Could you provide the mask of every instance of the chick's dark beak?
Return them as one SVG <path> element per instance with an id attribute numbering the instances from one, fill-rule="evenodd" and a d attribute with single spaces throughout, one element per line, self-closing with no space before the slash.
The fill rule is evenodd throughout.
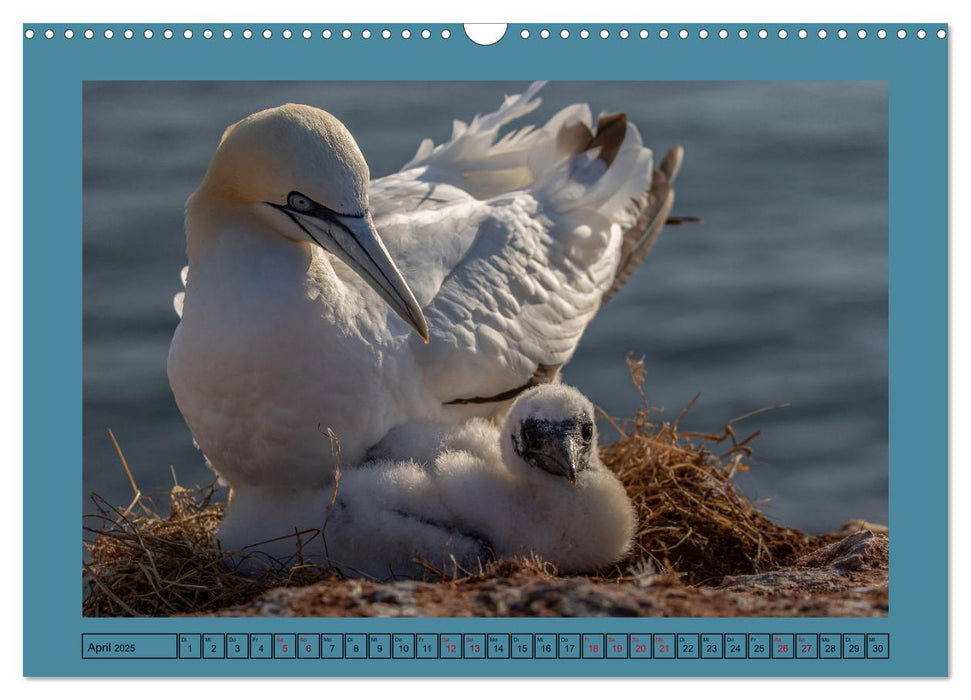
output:
<path id="1" fill-rule="evenodd" d="M 533 421 L 530 425 L 525 427 L 520 454 L 526 462 L 553 475 L 567 478 L 573 487 L 577 485 L 579 473 L 588 468 L 591 448 L 590 442 L 584 439 L 578 426 L 572 422 L 555 423 L 546 421 Z"/>

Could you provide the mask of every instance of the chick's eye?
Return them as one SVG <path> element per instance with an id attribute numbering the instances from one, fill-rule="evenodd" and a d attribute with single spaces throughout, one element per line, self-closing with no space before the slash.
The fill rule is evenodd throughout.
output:
<path id="1" fill-rule="evenodd" d="M 313 206 L 312 202 L 307 196 L 294 192 L 289 194 L 288 199 L 288 204 L 293 210 L 304 212 L 309 211 Z"/>
<path id="2" fill-rule="evenodd" d="M 584 442 L 589 444 L 592 440 L 593 434 L 593 428 L 592 424 L 588 423 L 584 423 L 581 428 L 581 436 Z"/>

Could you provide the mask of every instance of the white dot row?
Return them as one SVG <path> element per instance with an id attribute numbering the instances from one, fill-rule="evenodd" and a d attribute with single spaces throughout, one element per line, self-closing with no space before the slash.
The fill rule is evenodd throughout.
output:
<path id="1" fill-rule="evenodd" d="M 696 36 L 703 40 L 709 38 L 713 34 L 707 29 L 699 29 Z M 620 29 L 616 35 L 621 39 L 629 39 L 633 33 L 627 29 Z M 656 35 L 661 39 L 667 39 L 673 34 L 667 29 L 660 29 Z M 688 29 L 681 29 L 675 34 L 682 39 L 687 39 L 692 36 Z M 770 35 L 769 31 L 763 28 L 755 32 L 759 39 L 767 39 Z M 538 32 L 538 36 L 542 39 L 548 39 L 552 35 L 550 29 L 543 29 Z M 737 31 L 737 36 L 741 39 L 747 39 L 750 35 L 749 30 L 742 28 Z M 726 39 L 732 34 L 724 28 L 717 31 L 716 35 L 721 39 Z M 847 30 L 841 28 L 834 33 L 840 39 L 845 39 L 850 35 Z M 799 29 L 796 34 L 801 40 L 810 37 L 810 32 L 805 29 Z M 577 33 L 581 39 L 588 39 L 591 35 L 590 29 L 582 29 Z M 826 39 L 830 35 L 826 29 L 819 29 L 815 35 L 820 39 Z M 924 39 L 929 35 L 925 29 L 918 29 L 914 35 L 919 39 Z M 651 36 L 649 30 L 641 29 L 636 34 L 642 39 L 647 39 Z M 608 39 L 611 35 L 610 29 L 602 29 L 599 33 L 600 39 Z M 866 39 L 868 35 L 867 30 L 861 28 L 855 33 L 859 39 Z M 875 34 L 880 39 L 886 39 L 889 33 L 884 29 L 878 29 Z M 789 37 L 789 32 L 785 29 L 779 29 L 777 35 L 779 39 L 785 39 Z M 899 29 L 895 35 L 900 39 L 905 39 L 908 35 L 907 29 Z M 519 36 L 523 39 L 529 39 L 532 33 L 527 29 L 522 29 Z M 559 33 L 560 38 L 567 39 L 571 36 L 570 30 L 562 29 Z M 947 33 L 943 28 L 936 32 L 939 39 L 946 39 Z"/>
<path id="2" fill-rule="evenodd" d="M 326 40 L 336 36 L 349 39 L 355 35 L 351 28 L 336 32 L 325 28 L 319 35 Z M 285 39 L 290 39 L 298 35 L 310 40 L 314 35 L 310 28 L 297 32 L 290 29 L 282 29 L 279 34 Z M 132 39 L 137 35 L 133 29 L 125 29 L 119 33 L 126 39 Z M 199 34 L 205 39 L 211 39 L 217 34 L 211 29 L 204 29 Z M 726 39 L 731 35 L 728 29 L 720 29 L 714 34 L 721 39 Z M 171 29 L 165 29 L 160 34 L 165 39 L 172 39 L 177 34 Z M 657 33 L 658 38 L 666 39 L 673 35 L 668 29 L 660 29 Z M 537 34 L 542 40 L 552 37 L 550 29 L 541 29 Z M 687 39 L 692 35 L 686 28 L 675 32 L 680 39 Z M 616 35 L 622 39 L 627 39 L 633 34 L 627 29 L 620 29 Z M 707 29 L 699 29 L 696 36 L 703 40 L 712 35 Z M 244 29 L 239 34 L 245 39 L 252 39 L 255 33 L 250 29 Z M 760 29 L 754 34 L 761 39 L 767 39 L 771 33 L 765 29 Z M 224 39 L 232 39 L 235 35 L 232 29 L 225 29 L 220 33 Z M 799 29 L 795 35 L 800 39 L 807 39 L 811 34 L 805 29 Z M 787 29 L 779 29 L 775 35 L 781 40 L 790 37 Z M 52 40 L 57 35 L 53 29 L 46 29 L 41 36 Z M 360 38 L 369 39 L 374 35 L 370 29 L 363 29 L 359 33 Z M 839 29 L 834 34 L 840 39 L 845 39 L 850 35 L 846 29 Z M 80 33 L 86 39 L 94 39 L 95 30 L 87 29 Z M 151 29 L 146 29 L 140 34 L 146 39 L 155 38 L 155 32 Z M 737 36 L 741 39 L 746 39 L 751 35 L 745 28 L 737 30 Z M 590 29 L 582 29 L 577 33 L 581 39 L 588 39 L 591 35 Z M 260 33 L 264 39 L 271 39 L 274 35 L 273 30 L 267 28 Z M 103 33 L 104 39 L 112 39 L 116 35 L 113 29 L 104 29 Z M 192 29 L 185 29 L 181 34 L 184 39 L 192 39 L 195 35 Z M 886 29 L 880 29 L 875 32 L 876 38 L 885 39 L 889 35 Z M 67 29 L 62 32 L 65 39 L 73 39 L 76 35 L 74 30 Z M 918 29 L 914 34 L 919 39 L 924 39 L 929 35 L 925 29 Z M 401 29 L 400 37 L 409 40 L 412 36 L 411 29 Z M 432 30 L 424 29 L 417 33 L 423 39 L 431 38 Z M 814 34 L 820 39 L 826 39 L 829 35 L 826 29 L 820 29 Z M 607 39 L 612 35 L 609 29 L 601 29 L 598 36 L 602 39 Z M 636 34 L 642 39 L 647 39 L 651 36 L 649 30 L 641 29 Z M 26 29 L 24 35 L 26 39 L 33 39 L 38 34 L 32 29 Z M 394 35 L 390 29 L 380 31 L 381 38 L 389 39 Z M 899 29 L 895 35 L 900 39 L 904 39 L 909 35 L 906 29 Z M 855 34 L 860 39 L 867 39 L 868 31 L 861 28 Z M 559 38 L 568 39 L 571 35 L 570 30 L 562 29 L 559 33 Z M 447 28 L 440 31 L 441 39 L 451 38 L 451 31 Z M 529 39 L 532 33 L 527 29 L 522 29 L 519 36 L 523 39 Z M 939 39 L 947 38 L 947 31 L 941 28 L 936 34 Z"/>
<path id="3" fill-rule="evenodd" d="M 298 35 L 310 40 L 314 35 L 310 29 L 304 29 L 299 32 L 284 28 L 279 34 L 285 39 L 291 39 Z M 325 28 L 319 35 L 328 40 L 336 35 L 349 40 L 354 34 L 350 28 L 337 32 Z M 205 39 L 212 39 L 217 33 L 207 28 L 198 33 Z M 125 29 L 119 33 L 126 39 L 132 39 L 137 35 L 133 29 Z M 165 29 L 160 34 L 165 39 L 172 39 L 177 34 L 171 29 Z M 272 29 L 263 29 L 260 35 L 265 39 L 271 39 L 275 35 Z M 53 39 L 57 35 L 53 29 L 46 29 L 41 36 L 47 39 Z M 244 29 L 239 34 L 245 39 L 252 39 L 255 33 L 250 29 Z M 232 39 L 236 34 L 230 29 L 225 29 L 220 33 L 224 39 Z M 94 30 L 86 29 L 80 34 L 86 39 L 92 39 L 96 36 Z M 151 29 L 146 29 L 140 34 L 146 39 L 153 39 L 156 33 Z M 417 34 L 423 39 L 430 39 L 433 33 L 428 29 L 423 29 Z M 374 35 L 370 29 L 362 29 L 359 34 L 363 39 L 369 39 Z M 185 29 L 181 34 L 184 39 L 192 39 L 196 34 L 190 29 Z M 115 37 L 115 31 L 109 28 L 103 31 L 104 39 L 111 39 Z M 66 29 L 63 33 L 64 39 L 73 39 L 76 35 L 74 30 Z M 388 39 L 392 38 L 392 30 L 385 29 L 380 32 L 381 38 Z M 403 29 L 400 33 L 401 38 L 409 40 L 412 36 L 411 30 Z M 26 29 L 24 33 L 25 38 L 32 39 L 38 34 L 32 29 Z M 450 39 L 451 31 L 447 28 L 440 31 L 441 39 Z"/>

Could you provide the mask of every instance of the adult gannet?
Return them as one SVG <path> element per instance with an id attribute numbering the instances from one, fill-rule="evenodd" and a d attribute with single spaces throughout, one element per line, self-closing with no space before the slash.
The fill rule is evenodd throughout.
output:
<path id="1" fill-rule="evenodd" d="M 458 427 L 413 422 L 394 431 L 375 449 L 381 456 L 341 475 L 332 506 L 332 491 L 326 489 L 300 495 L 302 557 L 305 561 L 320 558 L 350 577 L 366 576 L 380 580 L 421 577 L 426 570 L 415 558 L 451 570 L 453 562 L 471 570 L 492 557 L 519 557 L 535 553 L 564 573 L 591 571 L 619 561 L 629 551 L 636 521 L 633 507 L 620 481 L 600 461 L 592 404 L 576 389 L 560 384 L 542 384 L 519 395 L 501 427 L 486 419 L 474 418 Z M 260 502 L 233 503 L 241 506 L 227 515 L 219 530 L 220 541 L 266 536 L 263 528 L 254 528 L 254 522 L 268 515 Z M 282 529 L 279 538 L 246 549 L 271 556 L 276 561 L 293 561 L 297 539 Z M 322 529 L 323 538 L 309 534 Z"/>
<path id="2" fill-rule="evenodd" d="M 624 114 L 602 115 L 594 125 L 587 105 L 568 106 L 541 127 L 528 127 L 498 139 L 499 127 L 536 109 L 538 83 L 521 95 L 508 97 L 498 111 L 455 126 L 450 140 L 436 147 L 427 139 L 401 172 L 370 182 L 367 164 L 352 136 L 334 116 L 313 107 L 290 104 L 251 115 L 226 129 L 201 185 L 187 202 L 185 292 L 174 301 L 182 318 L 169 349 L 168 374 L 176 401 L 198 445 L 238 499 L 244 490 L 261 499 L 267 512 L 287 512 L 300 494 L 333 482 L 332 443 L 321 434 L 328 427 L 339 437 L 345 464 L 355 464 L 393 428 L 410 420 L 456 424 L 474 415 L 499 417 L 524 388 L 554 379 L 599 307 L 626 281 L 654 244 L 671 210 L 682 151 L 675 147 L 652 176 L 652 155 Z"/>

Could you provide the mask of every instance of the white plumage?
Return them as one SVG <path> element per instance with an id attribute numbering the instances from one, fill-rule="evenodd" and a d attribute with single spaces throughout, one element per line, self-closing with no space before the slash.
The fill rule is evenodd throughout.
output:
<path id="1" fill-rule="evenodd" d="M 590 571 L 618 562 L 629 550 L 635 523 L 633 507 L 618 479 L 600 462 L 591 403 L 576 390 L 559 384 L 545 384 L 525 392 L 514 404 L 501 428 L 478 417 L 457 428 L 447 429 L 440 425 L 410 424 L 393 433 L 377 447 L 382 456 L 342 475 L 332 510 L 329 505 L 333 492 L 322 491 L 300 503 L 304 513 L 302 557 L 306 560 L 323 559 L 351 577 L 368 576 L 379 580 L 420 577 L 427 571 L 416 559 L 450 571 L 454 564 L 474 572 L 479 563 L 495 557 L 521 557 L 535 553 L 564 573 Z M 293 556 L 296 540 L 291 537 L 249 548 L 283 561 Z M 546 426 L 533 447 L 554 458 L 553 462 L 540 461 L 523 445 L 530 431 Z M 229 528 L 248 528 L 245 518 L 227 522 Z M 568 472 L 572 453 L 577 469 L 574 485 Z M 323 526 L 323 539 L 310 534 Z"/>
<path id="2" fill-rule="evenodd" d="M 555 378 L 601 304 L 627 279 L 653 245 L 669 213 L 682 152 L 675 148 L 652 178 L 651 153 L 623 115 L 603 115 L 594 127 L 586 104 L 567 107 L 542 127 L 526 127 L 499 140 L 498 128 L 536 108 L 538 83 L 521 96 L 509 97 L 498 111 L 455 126 L 452 139 L 436 148 L 427 140 L 401 172 L 370 182 L 367 166 L 351 135 L 335 117 L 312 107 L 289 105 L 252 115 L 226 130 L 202 184 L 189 200 L 186 218 L 188 262 L 185 294 L 174 302 L 182 317 L 170 350 L 168 369 L 172 390 L 193 436 L 219 475 L 235 489 L 230 514 L 248 501 L 286 520 L 290 504 L 333 481 L 331 442 L 321 433 L 330 427 L 340 438 L 345 464 L 357 464 L 390 430 L 411 420 L 456 425 L 475 415 L 499 417 L 522 388 Z"/>

